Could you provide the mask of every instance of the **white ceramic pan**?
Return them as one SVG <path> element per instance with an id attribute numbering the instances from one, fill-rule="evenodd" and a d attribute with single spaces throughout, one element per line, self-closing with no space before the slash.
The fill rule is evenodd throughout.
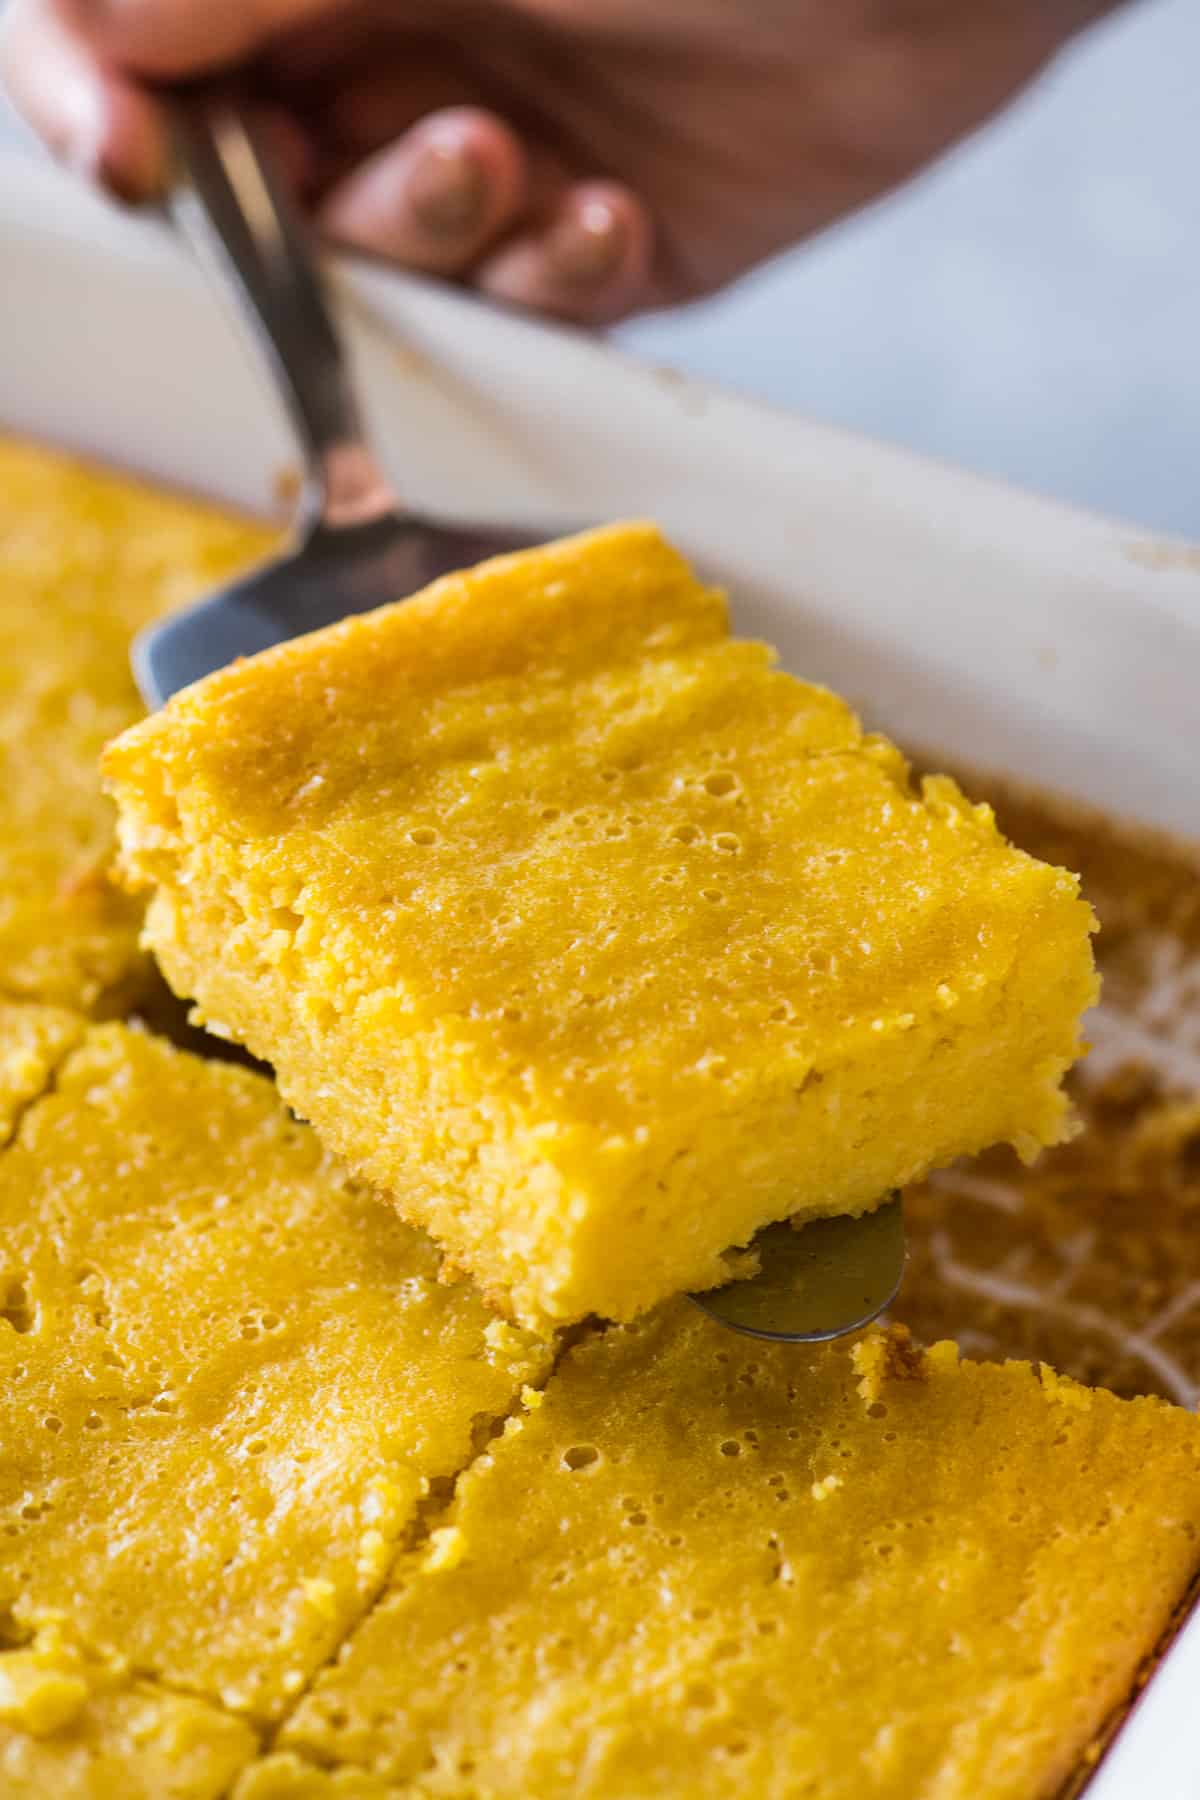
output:
<path id="1" fill-rule="evenodd" d="M 653 516 L 733 591 L 738 627 L 777 642 L 791 667 L 844 691 L 876 726 L 969 766 L 997 770 L 1189 838 L 1200 838 L 1200 553 L 711 390 L 567 334 L 504 315 L 431 287 L 360 267 L 342 271 L 376 434 L 403 492 L 422 507 L 497 519 L 569 525 L 627 515 Z M 255 509 L 275 508 L 291 454 L 285 425 L 240 344 L 199 277 L 163 233 L 87 199 L 62 178 L 16 152 L 0 153 L 0 423 Z M 1200 1800 L 1200 1614 L 1185 1625 L 1088 1789 L 1088 1800 Z"/>

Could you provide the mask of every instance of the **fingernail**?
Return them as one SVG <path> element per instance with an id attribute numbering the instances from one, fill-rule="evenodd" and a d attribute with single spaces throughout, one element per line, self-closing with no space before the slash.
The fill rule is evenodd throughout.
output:
<path id="1" fill-rule="evenodd" d="M 408 186 L 409 200 L 414 216 L 423 228 L 436 236 L 459 237 L 469 234 L 482 222 L 487 203 L 487 180 L 479 162 L 473 154 L 459 144 L 433 141 L 422 150 L 410 174 Z"/>
<path id="2" fill-rule="evenodd" d="M 625 255 L 626 237 L 623 221 L 607 201 L 594 198 L 575 208 L 549 232 L 545 241 L 546 259 L 553 276 L 568 286 L 599 287 L 616 272 Z"/>

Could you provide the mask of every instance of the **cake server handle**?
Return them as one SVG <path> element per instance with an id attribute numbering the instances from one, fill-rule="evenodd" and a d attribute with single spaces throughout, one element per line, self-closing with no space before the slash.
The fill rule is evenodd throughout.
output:
<path id="1" fill-rule="evenodd" d="M 300 518 L 303 527 L 360 523 L 397 510 L 396 498 L 369 445 L 346 355 L 307 236 L 281 180 L 261 129 L 230 84 L 205 82 L 164 89 L 173 152 L 186 181 L 173 183 L 169 208 L 173 220 L 203 259 L 216 268 L 263 352 L 298 439 L 305 475 Z"/>

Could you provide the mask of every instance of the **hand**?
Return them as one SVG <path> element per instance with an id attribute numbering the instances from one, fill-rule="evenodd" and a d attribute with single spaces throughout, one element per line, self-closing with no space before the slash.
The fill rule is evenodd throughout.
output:
<path id="1" fill-rule="evenodd" d="M 154 194 L 166 182 L 166 144 L 152 82 L 244 65 L 299 193 L 329 237 L 413 268 L 461 280 L 491 296 L 585 323 L 604 323 L 636 309 L 700 296 L 895 186 L 1002 105 L 1072 33 L 1109 8 L 1113 0 L 425 0 L 13 0 L 7 19 L 0 64 L 16 103 L 59 156 L 130 200 Z"/>

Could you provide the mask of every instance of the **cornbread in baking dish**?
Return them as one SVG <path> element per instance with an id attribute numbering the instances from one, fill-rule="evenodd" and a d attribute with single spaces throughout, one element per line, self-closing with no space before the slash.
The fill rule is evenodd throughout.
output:
<path id="1" fill-rule="evenodd" d="M 278 1716 L 373 1597 L 418 1509 L 470 1459 L 479 1435 L 547 1365 L 545 1348 L 486 1312 L 473 1288 L 438 1284 L 434 1249 L 377 1200 L 355 1188 L 257 1073 L 196 1058 L 135 1030 L 93 1025 L 60 1065 L 54 1087 L 28 1107 L 0 1160 L 0 1607 L 8 1643 L 55 1629 L 65 1645 L 113 1673 L 131 1670 L 261 1720 Z"/>
<path id="2" fill-rule="evenodd" d="M 1090 914 L 1073 877 L 1014 850 L 948 780 L 911 785 L 903 758 L 829 692 L 775 671 L 767 647 L 729 638 L 724 604 L 650 526 L 631 525 L 589 534 L 440 581 L 417 598 L 293 642 L 212 676 L 124 735 L 106 754 L 128 882 L 153 891 L 146 932 L 172 985 L 210 1022 L 274 1065 L 284 1097 L 516 1318 L 543 1326 L 594 1314 L 626 1320 L 667 1294 L 728 1279 L 726 1252 L 778 1217 L 863 1211 L 934 1165 L 1005 1139 L 1029 1153 L 1065 1133 L 1060 1077 L 1079 1051 L 1078 1018 L 1095 993 Z"/>
<path id="3" fill-rule="evenodd" d="M 1181 1601 L 1200 1556 L 1200 1419 L 1157 1400 L 1122 1401 L 1023 1364 L 962 1364 L 948 1342 L 920 1353 L 901 1329 L 818 1350 L 757 1343 L 722 1332 L 679 1299 L 634 1325 L 592 1336 L 569 1353 L 547 1387 L 460 1480 L 453 1506 L 424 1542 L 400 1558 L 384 1596 L 283 1726 L 276 1757 L 244 1776 L 237 1800 L 339 1793 L 304 1766 L 343 1762 L 366 1772 L 349 1793 L 536 1800 L 820 1794 L 822 1800 L 1049 1800 L 1074 1769 Z"/>
<path id="4" fill-rule="evenodd" d="M 266 551 L 274 535 L 263 528 L 22 443 L 0 439 L 0 997 L 47 1001 L 115 1011 L 128 998 L 146 964 L 137 947 L 140 910 L 107 879 L 112 850 L 112 806 L 102 795 L 96 765 L 102 744 L 141 713 L 128 662 L 130 638 L 139 627 L 222 581 Z"/>

